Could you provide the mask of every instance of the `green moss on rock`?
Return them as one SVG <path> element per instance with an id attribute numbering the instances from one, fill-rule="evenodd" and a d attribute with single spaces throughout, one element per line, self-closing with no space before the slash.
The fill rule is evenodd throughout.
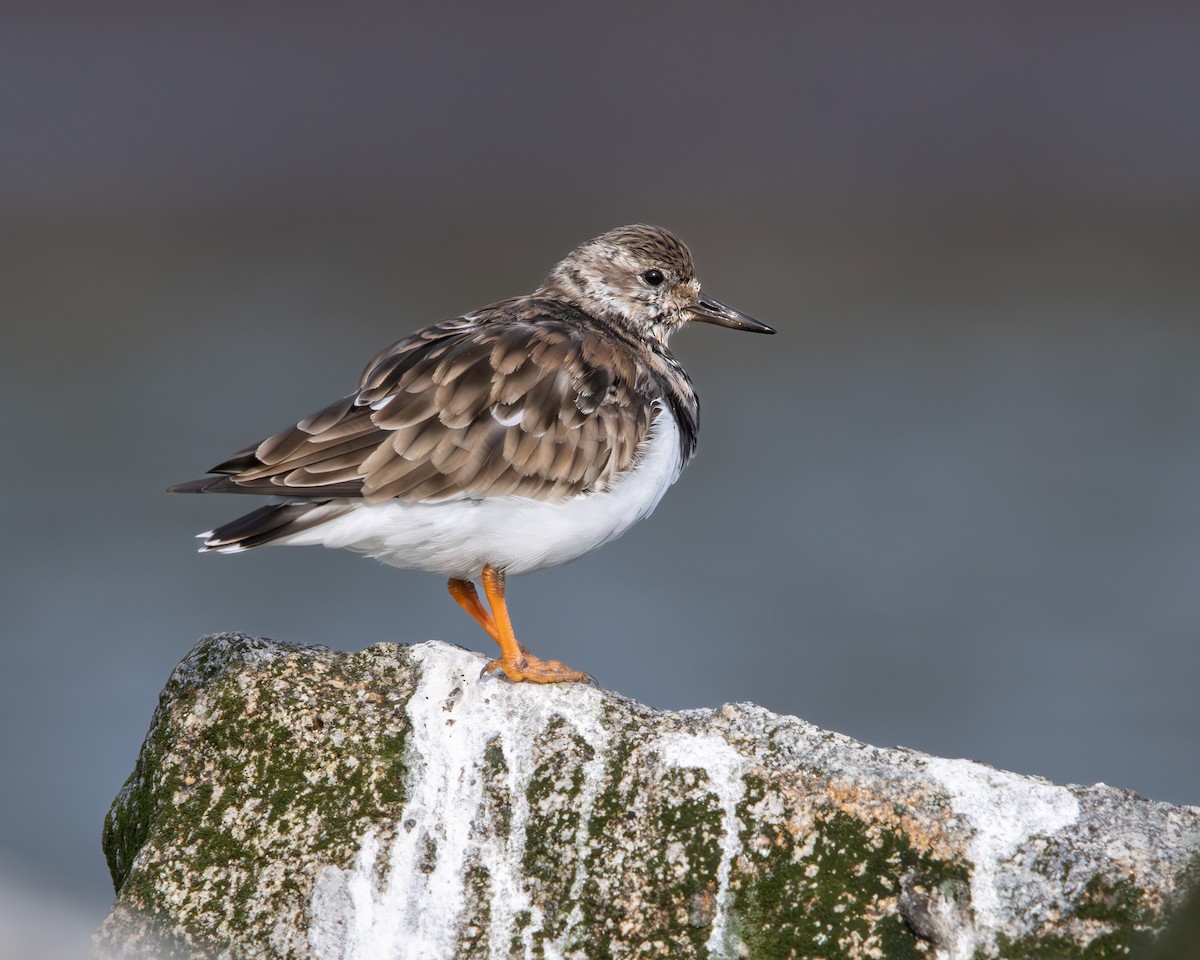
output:
<path id="1" fill-rule="evenodd" d="M 543 954 L 546 942 L 557 940 L 566 929 L 574 904 L 572 892 L 579 863 L 583 813 L 578 802 L 584 781 L 586 765 L 595 757 L 595 751 L 562 717 L 555 717 L 534 739 L 532 752 L 537 763 L 526 787 L 525 796 L 528 812 L 523 841 L 522 870 L 532 902 L 538 906 L 542 920 L 532 939 L 535 957 Z"/>
<path id="2" fill-rule="evenodd" d="M 731 938 L 752 958 L 800 958 L 817 956 L 831 960 L 880 955 L 891 960 L 906 960 L 924 955 L 928 947 L 905 923 L 896 908 L 901 876 L 918 876 L 923 885 L 934 886 L 948 881 L 965 882 L 965 868 L 918 853 L 900 829 L 878 830 L 838 810 L 822 810 L 805 830 L 795 830 L 764 819 L 755 812 L 764 802 L 782 802 L 779 784 L 756 777 L 746 777 L 746 792 L 739 810 L 744 854 L 737 860 L 730 879 Z"/>
<path id="3" fill-rule="evenodd" d="M 1002 934 L 997 939 L 995 956 L 1001 960 L 1106 960 L 1138 954 L 1147 949 L 1156 917 L 1145 905 L 1142 891 L 1128 878 L 1108 878 L 1097 875 L 1088 880 L 1082 893 L 1059 922 L 1069 924 L 1076 921 L 1084 928 L 1096 931 L 1084 944 L 1076 937 L 1050 930 L 1041 931 L 1021 938 L 1011 938 Z"/>
<path id="4" fill-rule="evenodd" d="M 382 682 L 379 672 L 365 671 L 356 657 L 336 657 L 327 651 L 284 647 L 267 657 L 259 641 L 223 634 L 199 645 L 173 674 L 133 772 L 105 820 L 103 843 L 114 885 L 129 905 L 152 916 L 174 917 L 186 939 L 226 946 L 250 927 L 265 928 L 274 912 L 293 907 L 308 894 L 301 877 L 318 862 L 348 865 L 357 850 L 357 840 L 370 825 L 397 816 L 404 803 L 405 691 L 412 693 L 411 670 L 394 670 L 395 687 Z M 313 839 L 297 861 L 292 834 L 301 829 Z M 362 725 L 364 708 L 381 713 L 377 736 Z M 188 890 L 186 909 L 174 904 L 182 890 Z"/>

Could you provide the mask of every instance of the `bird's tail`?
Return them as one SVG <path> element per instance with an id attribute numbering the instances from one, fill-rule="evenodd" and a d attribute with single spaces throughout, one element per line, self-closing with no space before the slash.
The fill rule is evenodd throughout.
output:
<path id="1" fill-rule="evenodd" d="M 324 523 L 350 511 L 352 506 L 344 502 L 304 500 L 299 502 L 289 501 L 269 504 L 214 529 L 198 535 L 204 541 L 200 552 L 234 553 L 281 540 Z"/>

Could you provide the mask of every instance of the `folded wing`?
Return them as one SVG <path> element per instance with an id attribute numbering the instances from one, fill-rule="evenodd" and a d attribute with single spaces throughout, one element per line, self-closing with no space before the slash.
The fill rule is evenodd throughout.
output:
<path id="1" fill-rule="evenodd" d="M 553 301 L 523 300 L 499 304 L 474 316 L 435 324 L 381 352 L 365 369 L 358 391 L 213 468 L 214 476 L 173 487 L 176 492 L 242 492 L 298 499 L 361 498 L 371 503 L 396 498 L 412 502 L 506 496 L 556 500 L 603 488 L 634 465 L 638 445 L 647 437 L 659 397 L 653 377 L 621 343 L 586 332 L 570 308 Z"/>

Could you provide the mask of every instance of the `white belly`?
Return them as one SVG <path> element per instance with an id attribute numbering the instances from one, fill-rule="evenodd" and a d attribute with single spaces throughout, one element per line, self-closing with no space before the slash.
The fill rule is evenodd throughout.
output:
<path id="1" fill-rule="evenodd" d="M 635 467 L 605 491 L 587 494 L 565 501 L 545 502 L 515 497 L 453 500 L 435 504 L 403 503 L 358 504 L 352 512 L 321 525 L 275 542 L 293 545 L 315 544 L 352 549 L 397 567 L 421 569 L 463 579 L 477 578 L 487 563 L 515 575 L 564 564 L 617 537 L 636 522 L 650 514 L 682 470 L 678 427 L 669 410 L 660 409 L 649 436 L 639 449 Z"/>

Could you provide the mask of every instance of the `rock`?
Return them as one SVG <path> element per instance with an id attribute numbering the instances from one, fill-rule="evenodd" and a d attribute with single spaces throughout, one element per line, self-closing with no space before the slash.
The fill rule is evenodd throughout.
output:
<path id="1" fill-rule="evenodd" d="M 445 644 L 379 645 L 352 654 L 226 634 L 205 637 L 174 671 L 163 692 L 136 766 L 105 820 L 104 847 L 117 892 L 116 904 L 94 940 L 97 956 L 373 958 L 862 957 L 1105 957 L 1122 955 L 1155 928 L 1180 895 L 1200 846 L 1200 809 L 1160 804 L 1108 786 L 1070 787 L 903 749 L 878 749 L 749 704 L 674 713 L 654 711 L 609 692 L 573 685 L 543 687 L 480 676 L 483 657 Z"/>

